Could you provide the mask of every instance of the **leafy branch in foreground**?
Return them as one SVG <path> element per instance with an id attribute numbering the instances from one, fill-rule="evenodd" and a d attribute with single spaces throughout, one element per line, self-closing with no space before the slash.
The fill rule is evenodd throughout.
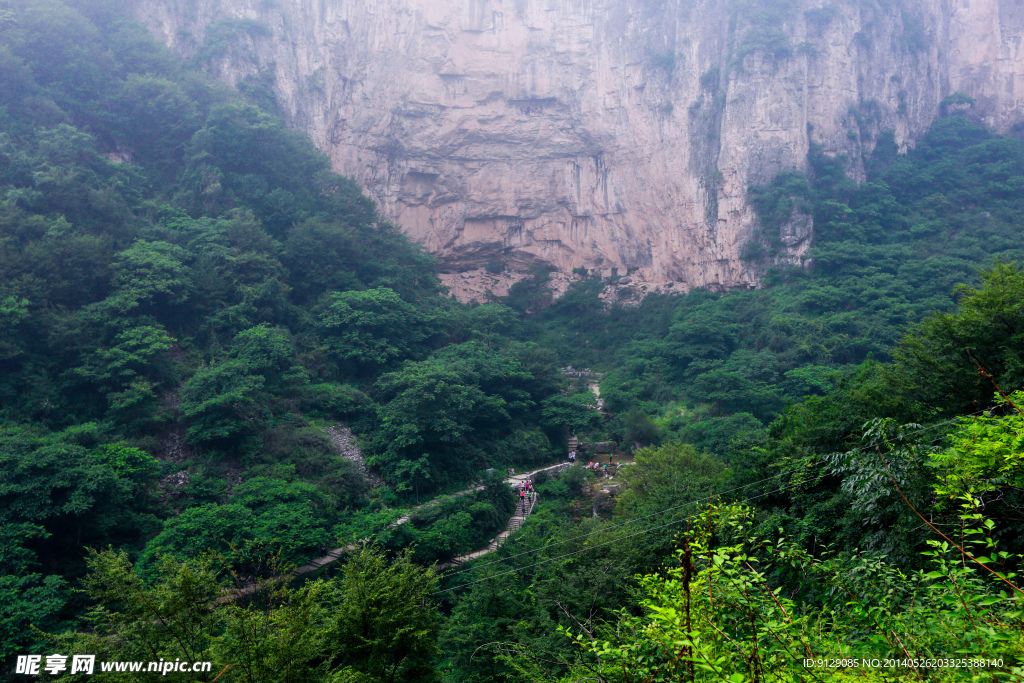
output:
<path id="1" fill-rule="evenodd" d="M 926 519 L 920 528 L 940 536 L 922 539 L 928 568 L 908 573 L 883 558 L 862 552 L 813 554 L 780 532 L 775 541 L 755 536 L 755 510 L 738 504 L 715 504 L 693 519 L 675 554 L 676 564 L 663 573 L 639 575 L 642 614 L 622 609 L 611 621 L 595 626 L 559 629 L 576 646 L 576 660 L 551 659 L 524 647 L 500 645 L 503 658 L 533 680 L 651 683 L 658 681 L 804 681 L 813 679 L 1018 680 L 1024 675 L 1024 602 L 1015 569 L 1024 557 L 999 549 L 999 536 L 1014 524 L 987 515 L 988 510 L 1003 511 L 997 503 L 1021 485 L 1021 415 L 987 415 L 964 419 L 954 428 L 948 449 L 925 448 L 906 436 L 914 431 L 883 420 L 864 425 L 869 447 L 835 459 L 851 471 L 851 493 L 865 505 L 878 505 L 883 492 L 858 489 L 893 486 L 906 506 L 916 510 L 902 488 L 932 471 L 931 494 L 958 504 L 958 511 L 941 517 L 957 528 L 956 541 Z M 782 594 L 771 579 L 781 571 L 797 572 L 804 586 L 817 587 L 816 598 L 800 600 Z M 1007 407 L 1024 397 L 1015 395 L 1002 401 Z M 819 670 L 807 663 L 827 663 Z"/>
<path id="2" fill-rule="evenodd" d="M 339 578 L 314 580 L 295 587 L 283 579 L 289 571 L 271 556 L 262 572 L 267 577 L 256 580 L 216 569 L 226 561 L 209 555 L 199 560 L 180 561 L 169 554 L 159 560 L 156 579 L 149 581 L 135 570 L 126 553 L 109 550 L 90 554 L 83 592 L 93 604 L 85 614 L 89 629 L 51 637 L 60 652 L 94 653 L 99 661 L 211 661 L 215 665 L 209 674 L 192 674 L 191 681 L 209 683 L 220 674 L 219 683 L 408 683 L 435 680 L 431 659 L 435 651 L 437 619 L 429 596 L 437 581 L 432 569 L 415 566 L 408 551 L 389 563 L 381 550 L 371 547 L 358 551 L 345 566 Z M 124 674 L 97 670 L 88 680 L 122 680 Z M 133 681 L 162 680 L 162 674 L 142 672 Z M 61 681 L 87 680 L 80 675 L 64 674 Z"/>
<path id="3" fill-rule="evenodd" d="M 909 575 L 879 559 L 864 555 L 817 557 L 783 539 L 770 543 L 751 535 L 754 510 L 738 505 L 714 506 L 696 519 L 676 555 L 677 565 L 663 573 L 638 577 L 645 597 L 640 603 L 644 613 L 638 616 L 625 609 L 593 633 L 561 629 L 579 647 L 581 659 L 561 681 L 589 680 L 629 683 L 664 681 L 776 681 L 862 679 L 964 680 L 964 676 L 983 676 L 988 680 L 1015 680 L 1023 674 L 1024 623 L 1021 619 L 1021 601 L 967 563 L 961 563 L 958 551 L 943 541 L 930 541 L 933 570 Z M 782 564 L 802 573 L 806 581 L 819 583 L 829 597 L 822 605 L 800 604 L 771 587 L 767 570 Z M 987 660 L 986 666 L 974 669 L 929 667 L 924 661 L 948 659 Z M 849 666 L 816 669 L 805 662 L 847 660 Z M 509 654 L 520 659 L 520 670 L 539 670 L 536 660 Z M 896 662 L 895 668 L 871 668 L 873 660 Z"/>

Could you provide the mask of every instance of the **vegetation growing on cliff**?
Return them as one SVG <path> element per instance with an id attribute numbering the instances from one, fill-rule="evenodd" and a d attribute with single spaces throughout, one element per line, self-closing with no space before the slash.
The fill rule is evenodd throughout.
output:
<path id="1" fill-rule="evenodd" d="M 802 211 L 814 218 L 815 236 L 807 269 L 771 269 L 762 290 L 719 293 L 696 291 L 684 297 L 648 296 L 639 307 L 605 306 L 598 296 L 605 283 L 595 276 L 572 287 L 566 295 L 526 321 L 525 335 L 553 349 L 566 361 L 607 371 L 601 388 L 605 404 L 617 417 L 607 425 L 608 434 L 624 442 L 627 429 L 644 415 L 657 426 L 644 444 L 677 437 L 724 455 L 731 440 L 748 441 L 787 406 L 809 395 L 818 395 L 887 359 L 905 330 L 935 310 L 948 311 L 955 304 L 958 283 L 978 283 L 979 269 L 996 261 L 1024 263 L 1024 233 L 1020 230 L 1024 196 L 1013 189 L 1024 182 L 1024 144 L 1017 137 L 997 136 L 963 114 L 941 118 L 906 156 L 881 144 L 869 164 L 873 175 L 859 186 L 844 174 L 844 160 L 812 151 L 810 178 L 789 172 L 750 192 L 753 205 L 760 211 L 766 232 L 778 235 L 781 225 Z"/>
<path id="2" fill-rule="evenodd" d="M 384 220 L 352 180 L 331 173 L 327 159 L 300 134 L 287 131 L 276 112 L 185 68 L 109 2 L 34 0 L 11 6 L 0 32 L 0 405 L 4 553 L 0 559 L 5 607 L 3 658 L 40 638 L 27 625 L 59 630 L 83 605 L 73 589 L 85 570 L 85 548 L 124 547 L 146 577 L 156 571 L 166 553 L 184 559 L 254 545 L 244 558 L 272 551 L 297 564 L 350 540 L 348 529 L 379 530 L 354 518 L 474 479 L 486 468 L 547 460 L 562 428 L 542 421 L 542 403 L 561 389 L 553 355 L 506 338 L 512 312 L 500 306 L 461 306 L 443 295 L 432 260 Z M 417 529 L 421 562 L 471 548 L 509 512 L 509 501 L 498 495 L 446 513 L 447 526 Z M 390 485 L 372 494 L 321 430 L 339 419 L 355 424 L 365 452 Z"/>
<path id="3" fill-rule="evenodd" d="M 410 243 L 302 137 L 287 130 L 259 87 L 232 91 L 186 69 L 105 0 L 26 0 L 0 7 L 0 629 L 0 655 L 95 652 L 101 660 L 213 660 L 217 666 L 194 680 L 340 682 L 599 680 L 794 680 L 811 675 L 802 658 L 928 658 L 962 654 L 1000 661 L 981 672 L 998 680 L 1021 676 L 1020 570 L 1024 500 L 1020 445 L 1024 274 L 1008 261 L 1022 258 L 1024 151 L 1016 138 L 996 136 L 952 108 L 909 155 L 881 146 L 867 183 L 857 186 L 842 173 L 842 161 L 814 153 L 811 177 L 784 176 L 752 193 L 768 225 L 780 226 L 801 210 L 813 215 L 818 232 L 810 270 L 773 270 L 764 290 L 648 298 L 639 308 L 605 307 L 599 278 L 587 278 L 554 303 L 542 276 L 522 283 L 507 301 L 464 307 L 443 296 L 431 259 Z M 481 547 L 505 525 L 517 502 L 494 468 L 540 466 L 562 455 L 568 428 L 633 454 L 612 492 L 580 468 L 534 481 L 542 503 L 501 550 L 440 575 L 429 566 Z M 373 489 L 323 429 L 346 421 L 385 485 Z M 562 378 L 563 362 L 601 370 L 602 413 L 585 382 Z M 289 570 L 344 545 L 341 561 L 295 576 Z M 904 665 L 889 676 L 919 677 Z"/>
<path id="4" fill-rule="evenodd" d="M 732 22 L 738 26 L 736 40 L 732 50 L 732 68 L 742 70 L 747 56 L 754 54 L 760 54 L 766 62 L 773 63 L 789 58 L 793 55 L 794 50 L 786 24 L 795 20 L 798 16 L 798 4 L 793 0 L 734 0 L 732 4 L 733 16 Z"/>

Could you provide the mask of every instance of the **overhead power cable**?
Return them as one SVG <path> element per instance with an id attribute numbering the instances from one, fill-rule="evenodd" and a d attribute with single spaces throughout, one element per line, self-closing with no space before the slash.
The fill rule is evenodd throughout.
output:
<path id="1" fill-rule="evenodd" d="M 510 574 L 517 573 L 524 570 L 592 550 L 671 526 L 686 520 L 686 516 L 661 525 L 642 530 L 631 534 L 600 543 L 578 550 L 542 560 L 529 565 L 512 569 L 446 589 L 434 592 L 430 595 L 437 595 L 453 591 L 496 578 Z M 746 502 L 794 487 L 796 483 L 768 492 L 759 494 L 737 502 L 742 503 Z M 824 478 L 827 474 L 822 474 L 814 479 Z"/>
<path id="2" fill-rule="evenodd" d="M 475 570 L 548 549 L 556 545 L 560 545 L 625 526 L 646 519 L 701 503 L 707 498 L 701 498 L 655 512 L 648 515 L 566 539 L 484 564 L 465 568 L 448 574 L 443 578 L 449 578 L 465 571 Z M 578 554 L 623 540 L 655 531 L 678 523 L 687 518 L 679 518 L 667 523 L 585 548 L 490 576 L 432 593 L 436 595 L 452 591 L 505 575 Z M 718 493 L 710 494 L 712 498 L 735 492 L 787 474 L 793 474 L 809 467 L 811 462 L 801 466 L 764 479 Z M 811 479 L 792 483 L 781 488 L 755 495 L 737 502 L 743 503 L 784 491 L 799 485 L 818 481 L 831 473 L 824 473 Z M 934 429 L 967 417 L 973 417 L 989 411 L 988 409 L 965 415 L 956 417 L 906 433 L 907 436 Z M 846 452 L 853 453 L 865 451 L 872 446 L 866 446 Z M 946 437 L 940 436 L 927 443 L 934 443 Z"/>

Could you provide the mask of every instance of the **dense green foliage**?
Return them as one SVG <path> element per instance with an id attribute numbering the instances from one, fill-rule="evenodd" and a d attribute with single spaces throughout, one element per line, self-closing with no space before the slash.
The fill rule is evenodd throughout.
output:
<path id="1" fill-rule="evenodd" d="M 934 310 L 950 310 L 956 285 L 978 282 L 978 270 L 995 260 L 1024 262 L 1024 194 L 1013 189 L 1024 183 L 1024 144 L 1017 138 L 996 136 L 963 114 L 940 119 L 907 155 L 896 156 L 891 137 L 883 137 L 871 160 L 872 178 L 858 186 L 843 173 L 844 160 L 812 151 L 810 177 L 785 172 L 765 186 L 750 188 L 751 201 L 762 217 L 764 235 L 749 247 L 766 259 L 776 247 L 780 228 L 797 211 L 813 215 L 816 236 L 807 269 L 769 268 L 765 289 L 718 294 L 698 290 L 684 297 L 647 296 L 639 307 L 605 306 L 597 297 L 605 283 L 598 276 L 585 279 L 552 305 L 525 286 L 516 294 L 541 311 L 527 320 L 523 335 L 555 350 L 563 361 L 609 372 L 600 387 L 607 407 L 617 415 L 606 431 L 625 445 L 639 415 L 648 415 L 659 428 L 641 443 L 657 443 L 660 438 L 678 438 L 724 454 L 732 441 L 749 442 L 787 405 L 826 392 L 865 359 L 887 360 L 904 331 Z M 978 328 L 964 334 L 1000 335 L 1003 330 Z"/>
<path id="2" fill-rule="evenodd" d="M 437 621 L 428 595 L 437 581 L 430 571 L 414 564 L 406 552 L 391 565 L 380 551 L 370 547 L 355 554 L 337 579 L 312 581 L 294 590 L 282 581 L 275 562 L 268 563 L 269 577 L 239 593 L 240 586 L 218 572 L 210 558 L 181 562 L 167 557 L 160 563 L 156 580 L 147 584 L 134 570 L 126 554 L 107 551 L 89 556 L 90 573 L 83 585 L 97 606 L 85 615 L 90 630 L 62 635 L 60 645 L 69 651 L 96 653 L 98 661 L 227 661 L 229 666 L 202 675 L 186 674 L 193 680 L 211 681 L 219 674 L 231 673 L 219 680 L 295 683 L 317 681 L 336 683 L 415 683 L 437 679 L 430 664 L 436 645 Z M 124 672 L 103 673 L 97 665 L 95 674 L 86 678 L 99 681 L 124 679 Z M 137 681 L 165 680 L 166 673 L 132 674 Z M 65 672 L 59 680 L 82 680 Z M 220 558 L 216 564 L 232 564 Z"/>
<path id="3" fill-rule="evenodd" d="M 417 489 L 434 479 L 465 478 L 491 460 L 493 445 L 504 440 L 515 450 L 521 442 L 523 451 L 509 458 L 525 463 L 549 457 L 552 450 L 543 432 L 529 429 L 538 422 L 537 409 L 541 401 L 553 393 L 551 378 L 556 369 L 552 362 L 535 373 L 516 357 L 518 348 L 507 354 L 498 354 L 483 343 L 475 341 L 444 348 L 423 361 L 406 363 L 401 369 L 384 375 L 376 383 L 382 402 L 377 414 L 379 421 L 372 439 L 376 453 L 371 462 L 401 481 L 398 490 Z"/>
<path id="4" fill-rule="evenodd" d="M 447 579 L 456 596 L 449 628 L 442 633 L 442 648 L 452 656 L 450 680 L 486 680 L 573 681 L 582 676 L 604 681 L 711 680 L 805 680 L 804 659 L 921 659 L 980 656 L 1001 661 L 972 674 L 1011 680 L 1023 673 L 1020 569 L 1023 558 L 1024 488 L 1020 424 L 1024 393 L 1002 397 L 994 387 L 1016 387 L 1014 359 L 1021 346 L 1016 333 L 987 334 L 1002 321 L 1016 323 L 1024 272 L 1006 265 L 985 273 L 981 289 L 963 291 L 958 311 L 930 316 L 901 341 L 891 364 L 867 364 L 826 394 L 792 406 L 771 424 L 769 435 L 755 448 L 733 446 L 734 468 L 726 469 L 721 459 L 675 442 L 637 452 L 635 464 L 617 478 L 628 487 L 618 498 L 611 521 L 579 520 L 591 511 L 563 498 L 532 518 L 521 536 L 500 551 L 499 560 Z M 829 676 L 869 678 L 918 676 L 913 667 L 899 664 L 895 670 L 831 670 Z M 941 680 L 959 680 L 964 671 L 932 671 Z M 709 509 L 711 492 L 719 492 L 727 504 Z M 957 387 L 968 388 L 979 404 L 957 397 Z M 957 418 L 966 405 L 990 410 Z M 976 358 L 994 368 L 979 378 Z M 638 605 L 632 590 L 638 583 L 644 594 Z M 486 656 L 470 650 L 490 641 Z M 976 340 L 963 334 L 966 329 L 982 332 Z"/>
<path id="5" fill-rule="evenodd" d="M 872 452 L 883 452 L 900 442 L 917 444 L 915 454 L 894 462 L 909 501 L 923 508 L 935 505 L 931 490 L 936 473 L 925 457 L 941 449 L 949 435 L 956 436 L 956 418 L 996 407 L 996 416 L 1007 412 L 996 387 L 1011 391 L 1021 387 L 1013 359 L 1020 352 L 1020 338 L 1001 322 L 1018 321 L 1019 292 L 1024 291 L 1024 272 L 1009 266 L 1000 266 L 985 274 L 982 289 L 963 289 L 958 311 L 932 315 L 904 338 L 894 351 L 895 361 L 889 365 L 867 364 L 826 396 L 813 398 L 786 411 L 772 426 L 771 435 L 746 476 L 774 475 L 772 485 L 798 485 L 778 505 L 785 510 L 772 523 L 785 524 L 804 539 L 812 535 L 817 543 L 869 550 L 910 566 L 919 566 L 919 520 L 892 491 L 872 493 L 873 481 L 888 477 Z M 980 493 L 987 514 L 997 525 L 1009 551 L 1024 552 L 1018 533 L 1024 501 L 1011 478 L 995 492 Z M 824 477 L 808 479 L 802 469 L 820 467 Z M 853 449 L 862 452 L 855 457 L 837 456 Z M 866 478 L 857 483 L 849 477 L 856 471 Z M 968 338 L 966 329 L 979 333 Z"/>
<path id="6" fill-rule="evenodd" d="M 535 680 L 570 680 L 586 674 L 608 682 L 725 680 L 800 681 L 809 677 L 808 668 L 818 668 L 831 680 L 886 680 L 888 676 L 920 677 L 927 670 L 930 680 L 955 681 L 981 676 L 1012 680 L 1022 673 L 1020 654 L 1024 649 L 1018 596 L 1009 594 L 999 582 L 986 581 L 980 565 L 965 566 L 949 543 L 936 541 L 929 553 L 934 570 L 909 576 L 875 558 L 816 557 L 783 541 L 767 545 L 749 534 L 750 510 L 736 506 L 712 510 L 695 521 L 697 527 L 676 555 L 677 565 L 662 575 L 641 576 L 643 617 L 620 611 L 617 622 L 588 629 L 561 630 L 580 649 L 577 661 L 566 665 L 574 673 L 559 679 L 543 676 L 527 651 L 513 651 L 513 660 Z M 820 607 L 796 602 L 775 591 L 758 565 L 785 565 L 805 575 L 804 580 L 843 596 Z M 736 540 L 709 544 L 712 533 Z M 967 533 L 982 536 L 985 530 L 971 527 Z M 767 563 L 757 556 L 767 554 Z M 979 669 L 969 673 L 957 669 Z"/>
<path id="7" fill-rule="evenodd" d="M 449 561 L 456 557 L 478 549 L 484 546 L 505 527 L 518 502 L 512 491 L 499 479 L 492 477 L 483 490 L 452 498 L 441 498 L 438 502 L 422 507 L 412 514 L 410 522 L 387 530 L 379 536 L 384 547 L 398 551 L 406 547 L 414 547 L 417 561 L 429 563 Z"/>
<path id="8" fill-rule="evenodd" d="M 52 629 L 75 619 L 83 599 L 71 591 L 85 570 L 86 548 L 123 547 L 148 581 L 168 554 L 186 560 L 212 550 L 230 557 L 236 571 L 250 571 L 267 551 L 298 564 L 358 537 L 377 533 L 394 519 L 380 509 L 443 487 L 464 486 L 488 467 L 545 461 L 562 435 L 562 424 L 543 420 L 542 404 L 562 389 L 552 355 L 505 337 L 512 313 L 500 305 L 465 307 L 444 296 L 431 259 L 380 216 L 355 183 L 331 172 L 328 161 L 300 134 L 288 131 L 256 82 L 231 90 L 187 68 L 154 41 L 112 0 L 33 0 L 2 5 L 0 31 L 0 487 L 4 548 L 0 561 L 3 602 L 2 657 L 38 640 L 27 624 Z M 499 491 L 431 525 L 416 526 L 420 563 L 477 547 L 510 515 L 510 500 Z M 373 492 L 322 431 L 341 419 L 352 424 L 370 461 L 389 485 Z"/>
<path id="9" fill-rule="evenodd" d="M 1021 676 L 1020 566 L 1023 546 L 1024 274 L 1012 261 L 1024 261 L 1024 142 L 981 127 L 962 95 L 905 156 L 882 134 L 859 186 L 844 174 L 847 161 L 812 150 L 808 174 L 784 173 L 747 193 L 762 225 L 745 256 L 766 270 L 763 290 L 648 297 L 636 308 L 602 302 L 603 279 L 586 276 L 555 302 L 541 270 L 502 301 L 464 307 L 444 295 L 432 260 L 383 219 L 353 181 L 336 175 L 307 139 L 285 128 L 263 76 L 229 89 L 184 66 L 131 22 L 116 0 L 21 0 L 0 5 L 0 655 L 64 650 L 123 660 L 213 659 L 222 681 L 356 683 L 431 681 L 805 680 L 802 657 L 984 655 L 1005 660 L 985 676 Z M 493 469 L 540 467 L 560 457 L 571 432 L 626 461 L 611 484 L 579 467 L 535 478 L 541 502 L 530 519 L 495 552 L 440 574 L 429 566 L 478 550 L 506 526 L 517 500 Z M 754 52 L 783 60 L 793 52 L 777 25 L 796 16 L 794 3 L 736 2 L 742 23 L 733 69 Z M 216 20 L 195 63 L 217 59 L 273 30 L 250 20 Z M 773 266 L 789 224 L 812 217 L 816 239 L 804 268 Z M 338 424 L 350 425 L 377 483 L 346 457 Z M 563 379 L 561 364 L 599 370 L 602 411 L 585 378 Z M 290 569 L 335 550 L 328 565 L 292 576 Z M 819 28 L 832 19 L 824 7 L 805 18 Z"/>

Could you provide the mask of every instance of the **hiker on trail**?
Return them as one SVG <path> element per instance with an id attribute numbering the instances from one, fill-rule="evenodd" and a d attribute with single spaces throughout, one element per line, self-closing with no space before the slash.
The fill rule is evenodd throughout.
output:
<path id="1" fill-rule="evenodd" d="M 528 501 L 532 504 L 533 495 L 533 491 L 531 490 L 527 495 L 527 497 Z"/>
<path id="2" fill-rule="evenodd" d="M 613 454 L 611 453 L 609 453 L 609 463 L 610 465 L 613 461 Z"/>

